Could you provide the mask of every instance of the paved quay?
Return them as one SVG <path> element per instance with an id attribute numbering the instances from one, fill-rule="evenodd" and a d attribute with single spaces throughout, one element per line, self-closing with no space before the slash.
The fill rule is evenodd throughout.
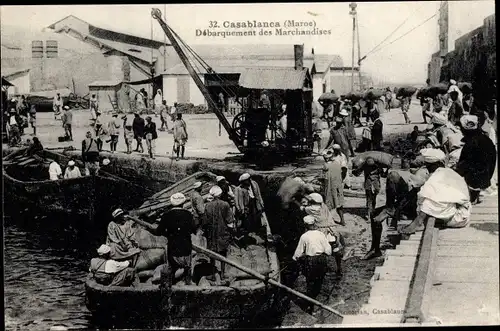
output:
<path id="1" fill-rule="evenodd" d="M 473 207 L 469 226 L 459 229 L 434 229 L 427 275 L 424 288 L 421 309 L 423 319 L 418 323 L 407 323 L 402 325 L 441 325 L 445 326 L 462 325 L 495 325 L 500 323 L 499 265 L 498 204 L 497 196 L 492 197 L 483 197 L 483 202 Z M 376 268 L 372 279 L 369 299 L 361 308 L 358 314 L 345 316 L 342 325 L 348 327 L 361 326 L 401 326 L 408 306 L 408 298 L 412 284 L 412 280 L 422 239 L 422 231 L 402 241 L 395 249 L 386 251 L 383 266 Z M 336 324 L 315 324 L 316 327 L 332 327 Z"/>

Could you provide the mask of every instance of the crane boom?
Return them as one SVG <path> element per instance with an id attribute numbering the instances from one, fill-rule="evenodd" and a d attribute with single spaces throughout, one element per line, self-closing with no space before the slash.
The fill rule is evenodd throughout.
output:
<path id="1" fill-rule="evenodd" d="M 177 41 L 174 37 L 167 24 L 162 18 L 160 9 L 154 8 L 151 13 L 152 17 L 157 20 L 179 56 L 195 83 L 207 101 L 208 107 L 217 117 L 220 122 L 227 132 L 230 138 L 236 145 L 239 150 L 242 151 L 243 145 L 241 139 L 236 135 L 228 121 L 211 96 L 210 93 L 198 75 L 187 57 Z"/>

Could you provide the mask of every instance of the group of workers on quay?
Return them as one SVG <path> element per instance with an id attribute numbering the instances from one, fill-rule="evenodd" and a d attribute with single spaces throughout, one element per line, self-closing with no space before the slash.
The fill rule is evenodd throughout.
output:
<path id="1" fill-rule="evenodd" d="M 120 135 L 122 135 L 125 142 L 127 155 L 133 152 L 145 153 L 144 142 L 145 140 L 148 157 L 155 159 L 156 141 L 158 137 L 158 131 L 166 131 L 173 134 L 173 150 L 177 159 L 185 157 L 185 148 L 188 138 L 187 125 L 177 107 L 177 102 L 168 107 L 159 89 L 151 105 L 155 116 L 161 118 L 161 125 L 159 129 L 151 116 L 143 117 L 143 113 L 148 113 L 147 93 L 143 88 L 136 96 L 134 118 L 130 124 L 125 113 L 121 115 L 121 122 L 118 118 L 119 114 L 114 111 L 111 118 L 104 124 L 102 118 L 102 114 L 99 110 L 99 101 L 95 94 L 91 95 L 89 102 L 90 120 L 90 132 L 93 143 L 86 146 L 94 152 L 94 146 L 98 151 L 102 151 L 104 142 L 109 143 L 111 153 L 116 152 Z M 36 137 L 36 106 L 29 103 L 24 95 L 17 98 L 12 98 L 8 104 L 8 111 L 4 112 L 5 130 L 9 146 L 18 146 L 23 144 L 21 138 L 24 134 L 25 129 L 30 125 L 33 130 L 32 135 Z M 53 102 L 54 119 L 61 121 L 64 132 L 62 140 L 73 141 L 73 110 L 69 105 L 65 105 L 61 94 L 57 93 L 54 97 Z M 172 129 L 169 130 L 168 121 L 173 121 Z M 30 144 L 32 140 L 28 139 L 26 143 Z"/>

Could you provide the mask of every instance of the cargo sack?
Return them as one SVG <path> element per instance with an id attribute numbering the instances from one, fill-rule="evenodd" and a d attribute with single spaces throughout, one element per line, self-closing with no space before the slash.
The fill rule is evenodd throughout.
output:
<path id="1" fill-rule="evenodd" d="M 162 248 L 154 248 L 150 249 L 144 250 L 139 254 L 137 261 L 135 265 L 136 270 L 139 271 L 155 269 L 156 267 L 165 262 L 166 250 Z"/>
<path id="2" fill-rule="evenodd" d="M 397 92 L 396 97 L 410 97 L 414 95 L 417 90 L 418 89 L 412 86 L 405 86 L 400 88 L 399 88 Z"/>
<path id="3" fill-rule="evenodd" d="M 139 227 L 136 231 L 135 238 L 138 244 L 138 246 L 141 250 L 155 248 L 163 248 L 167 246 L 168 240 L 163 236 L 156 236 L 152 234 L 148 231 L 144 229 L 140 228 Z"/>
<path id="4" fill-rule="evenodd" d="M 376 100 L 384 96 L 386 91 L 381 89 L 371 89 L 364 93 L 363 98 L 365 99 L 372 100 Z"/>
<path id="5" fill-rule="evenodd" d="M 367 151 L 355 157 L 352 161 L 352 170 L 359 169 L 364 165 L 366 158 L 371 157 L 379 164 L 385 167 L 392 167 L 393 159 L 394 161 L 394 156 L 390 154 L 384 152 L 378 151 Z"/>
<path id="6" fill-rule="evenodd" d="M 471 94 L 473 90 L 472 85 L 471 83 L 467 82 L 458 82 L 457 85 L 460 90 L 463 94 Z"/>
<path id="7" fill-rule="evenodd" d="M 448 90 L 448 84 L 444 83 L 438 83 L 440 84 L 436 84 L 429 87 L 429 90 L 428 90 L 432 97 L 436 96 L 438 94 L 446 94 Z"/>
<path id="8" fill-rule="evenodd" d="M 230 245 L 228 250 L 227 257 L 228 259 L 246 267 L 259 273 L 267 275 L 271 273 L 270 265 L 267 254 L 266 248 L 262 246 L 252 245 L 247 246 L 246 249 L 242 249 L 233 245 Z M 245 278 L 254 278 L 243 271 L 226 264 L 225 271 L 225 276 L 228 278 L 244 279 Z"/>

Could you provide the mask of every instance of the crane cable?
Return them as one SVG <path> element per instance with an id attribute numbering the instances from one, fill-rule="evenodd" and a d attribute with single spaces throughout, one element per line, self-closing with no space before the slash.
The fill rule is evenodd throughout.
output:
<path id="1" fill-rule="evenodd" d="M 395 29 L 381 42 L 366 54 L 362 57 L 360 61 L 361 61 L 366 58 L 366 57 L 377 49 L 387 40 L 396 32 L 411 18 L 412 14 L 411 14 Z M 415 12 L 418 12 L 423 6 L 423 5 L 419 7 Z"/>
<path id="2" fill-rule="evenodd" d="M 413 13 L 408 16 L 397 28 L 393 31 L 381 42 L 361 58 L 360 61 L 363 61 L 370 54 L 371 54 L 375 53 L 384 48 L 392 44 L 398 40 L 405 36 L 417 28 L 424 24 L 429 20 L 436 16 L 439 12 L 444 6 L 446 4 L 442 4 L 436 12 L 436 13 L 427 19 L 422 23 L 391 42 L 390 43 L 383 46 L 381 46 L 384 42 L 390 38 L 396 32 L 410 19 L 413 14 Z M 422 5 L 414 12 L 418 12 L 424 6 Z"/>
<path id="3" fill-rule="evenodd" d="M 421 26 L 426 23 L 437 15 L 437 13 L 435 13 L 424 21 L 407 32 L 391 42 L 380 48 L 376 51 L 373 53 L 375 53 L 392 44 L 401 39 L 413 31 Z"/>

